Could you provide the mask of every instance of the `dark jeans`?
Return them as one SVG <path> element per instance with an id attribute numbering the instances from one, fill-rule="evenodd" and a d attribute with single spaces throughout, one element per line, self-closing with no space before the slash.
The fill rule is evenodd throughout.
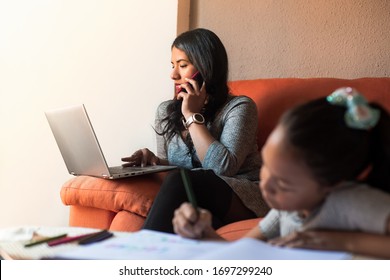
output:
<path id="1" fill-rule="evenodd" d="M 234 214 L 237 219 L 254 218 L 255 214 L 246 208 L 241 202 L 237 203 L 238 197 L 232 190 L 228 184 L 219 177 L 211 170 L 196 170 L 188 172 L 193 188 L 197 202 L 199 207 L 209 210 L 213 216 L 213 227 L 216 229 L 233 221 L 227 217 L 233 203 L 236 209 L 240 205 L 244 208 L 243 215 Z M 165 179 L 145 221 L 143 228 L 160 231 L 173 233 L 173 228 L 172 221 L 175 210 L 184 202 L 188 201 L 184 185 L 179 171 L 175 170 L 170 172 Z"/>

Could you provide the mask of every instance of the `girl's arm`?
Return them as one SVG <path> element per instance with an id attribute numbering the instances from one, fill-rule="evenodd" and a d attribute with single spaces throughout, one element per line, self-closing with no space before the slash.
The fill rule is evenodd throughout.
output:
<path id="1" fill-rule="evenodd" d="M 262 234 L 260 229 L 259 226 L 256 226 L 250 230 L 244 237 L 249 238 L 253 238 L 265 241 L 267 241 L 267 238 Z"/>
<path id="2" fill-rule="evenodd" d="M 337 231 L 333 232 L 319 231 L 315 231 L 311 232 L 311 240 L 319 244 L 318 249 L 335 250 L 340 250 L 349 252 L 356 254 L 381 258 L 390 259 L 390 216 L 387 220 L 386 230 L 385 234 L 379 234 L 359 232 L 347 232 Z M 316 249 L 318 245 L 312 248 Z"/>
<path id="3" fill-rule="evenodd" d="M 384 235 L 368 233 L 358 232 L 332 231 L 307 231 L 303 232 L 297 232 L 283 238 L 280 238 L 270 241 L 272 244 L 282 246 L 302 248 L 322 250 L 344 251 L 360 255 L 378 258 L 390 259 L 390 235 Z"/>

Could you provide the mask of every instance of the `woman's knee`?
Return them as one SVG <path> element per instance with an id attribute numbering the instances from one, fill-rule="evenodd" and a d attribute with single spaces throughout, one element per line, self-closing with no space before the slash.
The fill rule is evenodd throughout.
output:
<path id="1" fill-rule="evenodd" d="M 186 200 L 186 194 L 184 186 L 182 181 L 180 172 L 176 170 L 168 173 L 163 182 L 157 195 L 155 199 L 155 202 L 161 203 L 163 200 L 165 205 L 166 203 L 170 204 L 171 203 L 176 205 L 178 202 L 182 202 Z"/>
<path id="2" fill-rule="evenodd" d="M 177 170 L 173 170 L 175 171 L 170 171 L 164 179 L 164 180 L 161 186 L 161 190 L 166 190 L 171 191 L 177 188 L 182 188 L 183 186 L 183 185 L 180 172 Z"/>

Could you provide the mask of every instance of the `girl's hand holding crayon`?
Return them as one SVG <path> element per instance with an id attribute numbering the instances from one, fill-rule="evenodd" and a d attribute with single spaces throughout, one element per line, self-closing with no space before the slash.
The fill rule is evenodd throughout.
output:
<path id="1" fill-rule="evenodd" d="M 212 216 L 209 211 L 199 208 L 197 210 L 189 203 L 183 203 L 176 211 L 175 209 L 174 217 L 172 221 L 173 223 L 175 233 L 176 233 L 184 237 L 196 239 L 209 238 L 216 238 L 220 239 L 220 238 L 212 227 Z"/>

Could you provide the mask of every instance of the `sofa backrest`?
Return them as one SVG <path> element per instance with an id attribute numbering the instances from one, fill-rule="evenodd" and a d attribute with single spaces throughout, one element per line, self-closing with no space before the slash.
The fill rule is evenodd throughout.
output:
<path id="1" fill-rule="evenodd" d="M 277 121 L 284 111 L 294 106 L 316 98 L 323 97 L 328 95 L 338 88 L 347 86 L 355 88 L 365 96 L 370 101 L 374 101 L 382 105 L 390 112 L 390 78 L 370 78 L 348 79 L 324 78 L 274 78 L 270 79 L 262 79 L 234 81 L 229 82 L 229 86 L 232 94 L 239 95 L 245 95 L 253 99 L 257 105 L 259 118 L 258 135 L 258 146 L 260 150 L 272 130 L 276 125 Z"/>

